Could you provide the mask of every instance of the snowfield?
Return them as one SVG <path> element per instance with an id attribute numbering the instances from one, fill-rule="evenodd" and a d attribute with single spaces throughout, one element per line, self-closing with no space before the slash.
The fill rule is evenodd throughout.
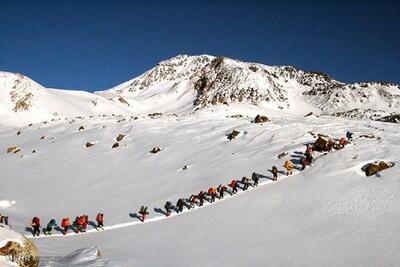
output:
<path id="1" fill-rule="evenodd" d="M 269 66 L 221 57 L 180 55 L 160 63 L 140 76 L 107 90 L 94 93 L 46 88 L 20 73 L 0 72 L 0 214 L 8 215 L 12 229 L 24 234 L 38 247 L 41 258 L 40 266 L 62 267 L 69 266 L 259 266 L 400 266 L 400 160 L 400 124 L 374 121 L 380 119 L 397 122 L 400 112 L 400 85 L 380 82 L 341 83 L 318 71 L 302 71 L 289 66 Z M 253 172 L 262 174 L 260 186 L 194 209 L 166 218 L 162 211 L 167 199 L 175 205 L 178 200 L 245 176 L 250 177 Z M 288 177 L 282 173 L 284 161 L 290 159 L 298 166 L 307 144 L 315 142 L 315 133 L 327 134 L 336 139 L 343 138 L 348 130 L 354 133 L 355 140 L 343 149 L 328 153 L 317 153 L 313 165 Z M 89 214 L 89 229 L 84 235 L 71 232 L 64 237 L 57 227 L 51 236 L 32 237 L 29 227 L 33 216 L 39 216 L 43 228 L 53 218 L 60 224 L 63 217 L 74 217 Z M 395 166 L 369 178 L 362 170 L 366 165 L 377 160 L 393 162 Z M 97 232 L 93 222 L 98 212 L 104 213 L 105 229 Z M 149 207 L 150 215 L 144 223 L 138 220 L 137 213 L 143 204 Z M 251 123 L 257 114 L 268 116 L 272 121 L 262 124 Z M 270 170 L 275 164 L 281 172 L 277 182 L 272 181 Z M 227 137 L 234 129 L 241 133 L 230 142 Z M 149 153 L 155 147 L 161 148 L 160 153 Z M 277 159 L 282 152 L 289 153 L 285 158 Z M 373 138 L 359 137 L 371 134 Z"/>
<path id="2" fill-rule="evenodd" d="M 353 120 L 330 117 L 306 117 L 263 110 L 273 121 L 260 125 L 251 122 L 260 109 L 232 106 L 228 113 L 219 106 L 183 116 L 139 116 L 136 120 L 128 116 L 99 116 L 53 121 L 20 127 L 2 125 L 0 129 L 0 175 L 2 182 L 0 200 L 12 200 L 14 205 L 0 207 L 0 213 L 9 215 L 13 229 L 30 236 L 26 230 L 33 216 L 40 216 L 43 227 L 53 217 L 59 225 L 62 217 L 68 216 L 73 220 L 77 215 L 88 214 L 91 221 L 99 211 L 104 213 L 106 230 L 97 232 L 89 225 L 90 233 L 59 236 L 32 238 L 42 256 L 64 256 L 72 252 L 71 265 L 52 263 L 44 266 L 398 266 L 400 262 L 400 236 L 398 232 L 400 224 L 400 178 L 399 173 L 400 125 L 366 120 Z M 320 153 L 312 167 L 288 177 L 280 173 L 278 183 L 263 177 L 258 187 L 206 206 L 167 218 L 153 209 L 162 208 L 169 199 L 175 204 L 178 199 L 209 188 L 257 172 L 271 178 L 270 168 L 275 164 L 281 171 L 284 160 L 291 159 L 297 163 L 307 143 L 316 141 L 309 132 L 328 134 L 335 138 L 343 137 L 348 129 L 355 133 L 355 140 L 343 149 L 324 155 Z M 394 167 L 368 178 L 360 169 L 367 163 L 380 159 L 395 162 Z M 138 212 L 141 205 L 148 205 L 150 212 L 149 220 L 141 223 L 133 214 Z M 226 136 L 234 129 L 241 132 L 235 140 L 229 141 Z M 117 148 L 111 148 L 119 134 L 126 135 Z M 4 152 L 12 145 L 22 150 L 16 154 Z M 155 145 L 164 149 L 155 155 L 149 152 Z M 285 151 L 290 153 L 285 159 L 278 159 L 277 155 Z M 357 137 L 369 133 L 376 136 L 372 139 Z M 101 253 L 101 257 L 94 257 L 96 246 Z M 94 146 L 86 148 L 86 142 L 95 142 Z M 233 114 L 243 114 L 243 117 L 233 118 Z"/>

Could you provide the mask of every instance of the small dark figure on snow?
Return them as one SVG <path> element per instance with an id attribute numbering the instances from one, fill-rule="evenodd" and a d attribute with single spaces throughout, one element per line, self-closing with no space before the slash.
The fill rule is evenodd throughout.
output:
<path id="1" fill-rule="evenodd" d="M 40 234 L 40 219 L 38 217 L 34 217 L 32 220 L 31 227 L 32 225 L 33 231 L 33 236 L 37 235 L 38 237 Z"/>
<path id="2" fill-rule="evenodd" d="M 259 181 L 259 177 L 257 173 L 253 172 L 252 174 L 253 186 L 254 187 L 258 186 Z"/>
<path id="3" fill-rule="evenodd" d="M 243 177 L 241 181 L 241 182 L 243 185 L 243 191 L 246 191 L 248 188 L 250 184 L 250 179 L 247 177 Z"/>
<path id="4" fill-rule="evenodd" d="M 172 203 L 169 201 L 167 201 L 164 206 L 164 207 L 166 211 L 166 217 L 170 216 L 172 207 Z"/>
<path id="5" fill-rule="evenodd" d="M 230 183 L 229 185 L 232 189 L 232 193 L 235 194 L 237 193 L 237 182 L 234 178 Z"/>
<path id="6" fill-rule="evenodd" d="M 219 199 L 223 199 L 224 195 L 224 192 L 227 191 L 227 187 L 224 185 L 220 184 L 217 189 L 217 192 L 219 192 Z"/>
<path id="7" fill-rule="evenodd" d="M 200 192 L 198 195 L 199 202 L 199 206 L 203 206 L 205 197 L 205 192 L 201 191 Z"/>
<path id="8" fill-rule="evenodd" d="M 183 208 L 184 202 L 182 198 L 180 198 L 177 202 L 176 207 L 177 205 L 178 211 L 178 213 L 183 211 Z"/>
<path id="9" fill-rule="evenodd" d="M 58 226 L 57 225 L 55 219 L 51 219 L 47 225 L 47 226 L 44 230 L 44 234 L 47 235 L 51 235 L 52 233 L 53 226 L 54 227 Z"/>
<path id="10" fill-rule="evenodd" d="M 150 213 L 146 210 L 148 210 L 148 207 L 146 206 L 141 206 L 140 211 L 139 209 L 139 214 L 141 214 L 141 221 L 144 222 L 145 220 L 146 215 L 147 215 Z"/>
<path id="11" fill-rule="evenodd" d="M 198 196 L 196 195 L 191 195 L 189 199 L 189 200 L 191 204 L 191 205 L 195 205 L 196 204 L 200 206 L 199 203 L 197 203 Z"/>
<path id="12" fill-rule="evenodd" d="M 312 153 L 306 153 L 305 156 L 306 156 L 307 164 L 310 165 L 314 160 Z"/>
<path id="13" fill-rule="evenodd" d="M 272 170 L 273 176 L 273 180 L 276 181 L 277 181 L 278 175 L 278 170 L 276 166 L 273 166 L 271 172 Z"/>
<path id="14" fill-rule="evenodd" d="M 190 210 L 192 208 L 193 208 L 192 204 L 191 204 L 189 199 L 183 199 L 183 204 L 186 208 Z"/>
<path id="15" fill-rule="evenodd" d="M 355 135 L 351 132 L 349 130 L 346 134 L 346 139 L 347 137 L 348 141 L 352 141 L 353 139 L 353 135 Z"/>
<path id="16" fill-rule="evenodd" d="M 9 217 L 5 215 L 0 215 L 0 223 L 2 223 L 6 225 L 9 225 L 8 219 Z"/>
<path id="17" fill-rule="evenodd" d="M 307 164 L 307 160 L 306 157 L 302 157 L 300 160 L 300 163 L 302 167 L 301 166 L 301 170 L 304 170 L 305 169 Z"/>
<path id="18" fill-rule="evenodd" d="M 104 225 L 104 214 L 102 213 L 98 213 L 96 216 L 97 228 L 99 228 L 103 229 Z"/>

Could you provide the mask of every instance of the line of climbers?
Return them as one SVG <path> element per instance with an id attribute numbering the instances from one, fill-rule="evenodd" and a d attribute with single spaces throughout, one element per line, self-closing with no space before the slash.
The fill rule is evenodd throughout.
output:
<path id="1" fill-rule="evenodd" d="M 90 222 L 88 215 L 82 215 L 76 217 L 72 225 L 71 224 L 69 217 L 62 218 L 60 226 L 62 231 L 63 235 L 66 235 L 69 229 L 71 229 L 77 233 L 82 233 L 86 232 L 87 227 Z M 31 222 L 32 232 L 33 236 L 39 236 L 41 231 L 40 232 L 41 225 L 39 217 L 34 217 Z M 51 219 L 48 223 L 46 227 L 42 229 L 43 233 L 46 235 L 51 235 L 53 228 L 59 227 L 58 226 L 55 219 Z M 97 230 L 101 229 L 104 230 L 104 214 L 99 212 L 96 216 L 97 225 L 92 224 L 95 228 Z"/>
<path id="2" fill-rule="evenodd" d="M 236 194 L 240 187 L 245 192 L 250 186 L 254 187 L 258 186 L 259 180 L 259 174 L 255 173 L 252 173 L 252 178 L 244 177 L 240 180 L 233 179 L 227 186 L 220 184 L 217 188 L 211 187 L 206 191 L 200 191 L 196 196 L 195 194 L 191 195 L 189 199 L 185 198 L 179 198 L 175 207 L 169 200 L 164 204 L 165 211 L 164 213 L 166 217 L 170 216 L 173 209 L 178 213 L 182 212 L 184 207 L 185 207 L 189 210 L 196 206 L 203 206 L 205 200 L 211 203 L 215 202 L 216 198 L 223 199 L 225 192 L 231 195 Z M 68 217 L 63 218 L 61 222 L 61 227 L 64 235 L 67 233 L 68 229 L 74 227 L 76 233 L 84 233 L 89 222 L 87 215 L 77 216 L 72 226 L 71 225 Z M 301 170 L 303 170 L 314 161 L 314 155 L 315 145 L 309 144 L 300 160 Z M 337 144 L 335 142 L 327 143 L 327 147 L 326 151 L 332 151 L 333 148 L 339 149 L 344 147 L 347 141 L 352 141 L 353 133 L 347 131 L 346 138 L 342 137 Z M 37 216 L 32 219 L 33 236 L 40 234 L 40 220 Z M 53 227 L 57 227 L 56 221 L 52 218 L 43 230 L 45 235 L 51 234 Z M 292 172 L 294 165 L 292 161 L 286 160 L 283 166 L 286 170 L 286 176 L 292 175 Z M 141 206 L 139 212 L 140 216 L 139 218 L 143 223 L 147 215 L 149 215 L 148 208 L 147 206 Z M 96 230 L 103 229 L 103 213 L 98 213 L 96 217 L 97 227 L 94 225 Z M 276 166 L 272 166 L 271 171 L 273 175 L 272 180 L 277 182 L 279 170 Z M 0 216 L 0 224 L 4 220 L 6 225 L 8 223 L 8 216 Z M 232 188 L 228 191 L 228 187 Z M 243 185 L 239 187 L 239 184 Z"/>

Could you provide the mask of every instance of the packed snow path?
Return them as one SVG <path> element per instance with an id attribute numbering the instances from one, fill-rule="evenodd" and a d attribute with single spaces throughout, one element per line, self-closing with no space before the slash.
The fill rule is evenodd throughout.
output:
<path id="1" fill-rule="evenodd" d="M 68 233 L 64 235 L 60 233 L 50 235 L 46 235 L 42 234 L 39 236 L 26 235 L 27 238 L 36 239 L 57 237 L 74 236 L 80 236 L 85 234 L 94 233 L 99 233 L 99 232 L 112 230 L 129 227 L 137 225 L 159 221 L 169 219 L 172 217 L 179 216 L 190 212 L 199 209 L 213 205 L 223 201 L 229 198 L 235 197 L 242 194 L 246 192 L 271 183 L 275 183 L 286 179 L 296 175 L 302 171 L 296 170 L 290 176 L 282 175 L 278 181 L 274 181 L 264 175 L 264 179 L 267 179 L 267 181 L 259 182 L 258 187 L 250 187 L 245 191 L 239 188 L 236 194 L 231 195 L 228 193 L 221 199 L 216 198 L 215 202 L 210 202 L 206 200 L 202 206 L 195 205 L 190 209 L 185 209 L 179 213 L 173 212 L 167 217 L 164 215 L 159 216 L 146 219 L 143 223 L 141 220 L 135 221 L 127 222 L 103 227 L 104 230 L 98 230 L 94 228 L 81 233 L 77 233 L 70 229 Z"/>

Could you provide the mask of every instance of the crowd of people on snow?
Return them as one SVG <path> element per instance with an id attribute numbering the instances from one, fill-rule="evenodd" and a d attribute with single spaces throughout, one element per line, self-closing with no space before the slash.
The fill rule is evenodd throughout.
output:
<path id="1" fill-rule="evenodd" d="M 242 191 L 246 191 L 250 187 L 256 187 L 259 183 L 260 175 L 254 172 L 253 171 L 251 178 L 244 177 L 240 180 L 232 179 L 228 185 L 221 184 L 217 187 L 211 187 L 205 191 L 201 191 L 197 194 L 193 194 L 188 198 L 179 198 L 174 207 L 171 201 L 167 201 L 164 206 L 165 211 L 164 214 L 167 218 L 174 211 L 177 213 L 183 212 L 184 207 L 190 210 L 196 206 L 200 207 L 204 205 L 204 201 L 211 203 L 215 202 L 216 198 L 220 200 L 224 198 L 225 193 L 232 195 L 237 193 L 239 187 Z M 68 216 L 62 219 L 60 224 L 63 235 L 66 235 L 69 229 L 73 229 L 77 233 L 85 233 L 89 223 L 89 219 L 88 215 L 82 215 L 76 217 L 72 225 Z M 303 170 L 314 161 L 314 154 L 315 148 L 313 144 L 308 144 L 300 160 L 301 169 L 300 167 L 299 170 Z M 348 141 L 352 141 L 353 133 L 347 131 L 346 138 L 342 137 L 336 145 L 335 141 L 333 144 L 328 143 L 327 151 L 331 151 L 334 147 L 343 148 Z M 41 224 L 39 217 L 34 217 L 31 224 L 33 236 L 39 236 Z M 44 235 L 51 235 L 53 228 L 57 227 L 56 219 L 51 219 L 43 230 Z M 98 213 L 95 218 L 97 225 L 93 225 L 97 230 L 102 229 L 104 230 L 104 224 L 103 213 Z M 286 175 L 288 176 L 292 175 L 292 171 L 295 166 L 292 161 L 286 160 L 283 165 L 286 170 Z M 143 223 L 149 214 L 147 206 L 141 206 L 139 212 L 140 216 L 139 218 Z M 277 181 L 279 171 L 276 166 L 272 166 L 271 171 L 273 181 Z M 0 213 L 0 223 L 8 225 L 8 216 L 2 215 Z"/>
<path id="2" fill-rule="evenodd" d="M 72 229 L 76 233 L 82 233 L 86 232 L 87 227 L 89 223 L 89 219 L 88 215 L 82 215 L 76 217 L 72 225 L 69 217 L 62 218 L 60 225 L 63 235 L 66 235 L 69 229 Z M 33 236 L 39 236 L 41 231 L 41 223 L 39 217 L 34 217 L 31 222 L 32 232 Z M 43 228 L 43 233 L 46 235 L 51 235 L 54 228 L 58 227 L 55 219 L 51 219 L 47 224 L 45 228 Z M 97 230 L 101 229 L 104 230 L 104 214 L 99 212 L 96 216 L 97 227 L 95 224 L 94 226 Z"/>

